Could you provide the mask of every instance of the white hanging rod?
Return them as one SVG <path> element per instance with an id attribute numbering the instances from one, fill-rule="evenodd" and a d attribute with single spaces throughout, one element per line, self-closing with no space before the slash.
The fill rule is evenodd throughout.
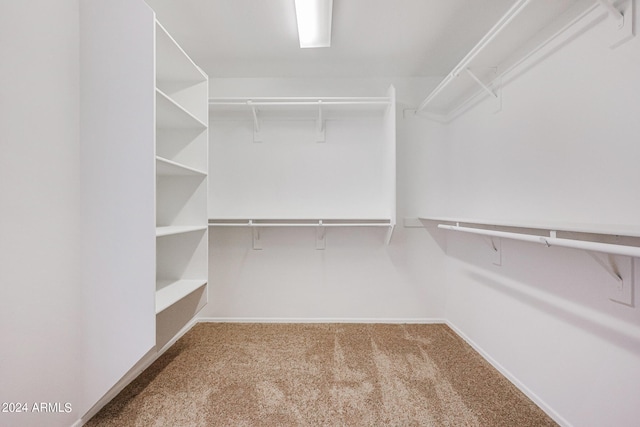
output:
<path id="1" fill-rule="evenodd" d="M 293 222 L 289 223 L 283 222 L 255 222 L 252 220 L 242 222 L 209 222 L 208 226 L 217 227 L 389 227 L 392 225 L 389 221 L 383 222 L 345 222 L 341 223 L 335 222 L 331 222 L 327 223 L 322 220 L 311 222 Z"/>
<path id="2" fill-rule="evenodd" d="M 445 78 L 425 99 L 416 110 L 416 114 L 426 108 L 429 103 L 455 78 L 464 70 L 468 67 L 469 63 L 488 45 L 489 45 L 494 38 L 503 31 L 514 18 L 518 16 L 531 0 L 518 0 L 507 12 L 489 31 Z"/>
<path id="3" fill-rule="evenodd" d="M 254 106 L 316 106 L 321 104 L 325 106 L 341 105 L 345 106 L 372 105 L 388 105 L 391 101 L 387 98 L 366 99 L 336 100 L 319 99 L 311 100 L 262 100 L 254 98 L 253 99 L 239 100 L 223 100 L 209 99 L 209 105 L 228 106 L 241 106 L 249 103 Z"/>
<path id="4" fill-rule="evenodd" d="M 543 244 L 547 246 L 557 246 L 618 255 L 640 258 L 640 247 L 613 244 L 560 238 L 555 237 L 556 231 L 551 231 L 550 236 L 541 236 L 518 233 L 498 231 L 466 227 L 461 227 L 458 225 L 451 225 L 439 224 L 437 228 L 470 233 L 488 236 L 505 238 Z"/>
<path id="5" fill-rule="evenodd" d="M 209 101 L 236 101 L 241 102 L 249 100 L 262 101 L 316 101 L 320 100 L 327 101 L 354 101 L 352 100 L 361 101 L 388 101 L 391 99 L 385 96 L 365 97 L 350 96 L 342 97 L 305 96 L 300 97 L 210 97 Z"/>

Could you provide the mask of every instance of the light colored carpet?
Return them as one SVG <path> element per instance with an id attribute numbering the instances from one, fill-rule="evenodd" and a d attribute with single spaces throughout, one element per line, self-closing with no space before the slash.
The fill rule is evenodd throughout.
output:
<path id="1" fill-rule="evenodd" d="M 87 426 L 490 426 L 556 426 L 550 418 L 492 367 L 446 325 L 326 324 L 246 324 L 202 323 L 193 328 L 91 420 Z"/>

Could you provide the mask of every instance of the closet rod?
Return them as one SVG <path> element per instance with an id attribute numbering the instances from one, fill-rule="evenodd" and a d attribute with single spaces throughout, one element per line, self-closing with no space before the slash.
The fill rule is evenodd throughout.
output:
<path id="1" fill-rule="evenodd" d="M 547 246 L 557 246 L 618 255 L 640 258 L 640 247 L 604 243 L 560 238 L 555 237 L 555 231 L 551 231 L 551 236 L 540 236 L 509 232 L 498 231 L 450 225 L 439 224 L 437 228 L 470 233 L 494 237 L 499 237 L 530 242 L 544 244 Z"/>
<path id="2" fill-rule="evenodd" d="M 214 227 L 390 227 L 391 223 L 210 223 L 207 225 Z"/>
<path id="3" fill-rule="evenodd" d="M 249 102 L 254 106 L 304 106 L 308 105 L 315 106 L 322 104 L 323 106 L 330 105 L 344 105 L 348 106 L 353 105 L 387 105 L 391 102 L 387 99 L 383 100 L 371 100 L 337 101 L 316 100 L 314 101 L 257 101 L 253 100 L 243 101 L 218 101 L 212 100 L 208 103 L 212 105 L 233 106 L 241 106 Z"/>
<path id="4" fill-rule="evenodd" d="M 489 31 L 445 78 L 425 99 L 416 109 L 416 113 L 418 113 L 427 107 L 427 106 L 453 79 L 457 77 L 482 50 L 500 33 L 501 33 L 514 18 L 518 16 L 531 0 L 518 0 L 507 12 Z"/>
<path id="5" fill-rule="evenodd" d="M 320 100 L 327 101 L 382 101 L 388 101 L 390 98 L 386 96 L 345 96 L 341 97 L 323 96 L 311 96 L 289 97 L 264 97 L 256 96 L 254 97 L 210 97 L 208 101 L 228 101 L 243 102 L 248 100 L 261 101 L 280 101 L 284 102 L 293 101 L 291 102 L 300 101 L 316 101 Z"/>

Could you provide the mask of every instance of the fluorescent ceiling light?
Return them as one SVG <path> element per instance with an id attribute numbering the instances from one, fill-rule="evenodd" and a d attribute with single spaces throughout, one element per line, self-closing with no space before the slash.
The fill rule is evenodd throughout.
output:
<path id="1" fill-rule="evenodd" d="M 331 39 L 332 4 L 334 0 L 295 0 L 295 5 L 300 47 L 305 48 L 330 47 Z"/>

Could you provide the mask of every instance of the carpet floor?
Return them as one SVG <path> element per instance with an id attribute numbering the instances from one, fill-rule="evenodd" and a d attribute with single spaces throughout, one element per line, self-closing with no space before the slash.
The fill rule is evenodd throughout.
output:
<path id="1" fill-rule="evenodd" d="M 407 426 L 556 426 L 551 419 L 449 328 L 439 324 L 254 324 L 200 323 L 195 326 L 88 422 L 88 426 Z"/>

